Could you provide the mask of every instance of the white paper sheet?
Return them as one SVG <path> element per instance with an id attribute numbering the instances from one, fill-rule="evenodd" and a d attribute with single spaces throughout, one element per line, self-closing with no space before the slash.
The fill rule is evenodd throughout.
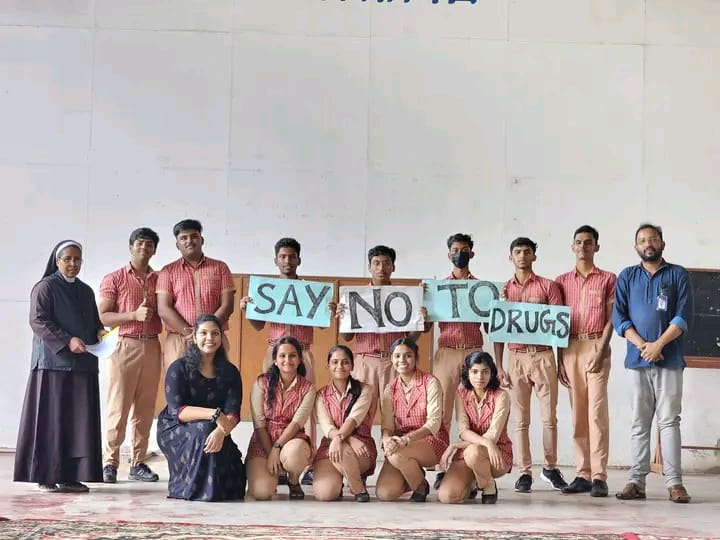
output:
<path id="1" fill-rule="evenodd" d="M 93 345 L 86 345 L 86 350 L 99 358 L 104 358 L 110 356 L 113 352 L 117 344 L 119 337 L 119 327 L 115 327 L 111 331 L 104 335 L 101 341 Z"/>

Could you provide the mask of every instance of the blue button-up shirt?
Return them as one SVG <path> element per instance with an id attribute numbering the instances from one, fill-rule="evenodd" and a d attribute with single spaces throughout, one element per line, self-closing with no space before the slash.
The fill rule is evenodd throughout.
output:
<path id="1" fill-rule="evenodd" d="M 640 265 L 625 268 L 617 278 L 614 307 L 612 319 L 613 326 L 618 334 L 624 338 L 627 328 L 633 327 L 644 340 L 652 342 L 657 340 L 671 324 L 678 325 L 686 335 L 693 313 L 692 291 L 687 270 L 679 265 L 664 263 L 653 276 Z M 680 369 L 685 367 L 683 352 L 684 335 L 668 343 L 662 350 L 663 360 L 651 363 L 641 358 L 639 349 L 628 340 L 625 368 L 640 368 L 652 365 L 673 369 Z M 660 295 L 667 298 L 667 310 L 658 309 Z"/>

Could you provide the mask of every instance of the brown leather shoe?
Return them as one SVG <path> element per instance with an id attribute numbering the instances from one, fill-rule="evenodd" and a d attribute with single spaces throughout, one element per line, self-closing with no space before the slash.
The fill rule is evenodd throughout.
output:
<path id="1" fill-rule="evenodd" d="M 621 500 L 625 500 L 646 499 L 646 494 L 644 490 L 641 490 L 637 484 L 631 482 L 626 484 L 622 491 L 615 494 L 616 498 Z"/>
<path id="2" fill-rule="evenodd" d="M 691 499 L 685 487 L 681 484 L 677 484 L 668 488 L 669 496 L 669 500 L 676 503 L 689 503 Z"/>

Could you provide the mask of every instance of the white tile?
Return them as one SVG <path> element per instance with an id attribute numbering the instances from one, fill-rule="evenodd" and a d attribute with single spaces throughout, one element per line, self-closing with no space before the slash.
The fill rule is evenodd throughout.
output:
<path id="1" fill-rule="evenodd" d="M 511 41 L 530 41 L 592 43 L 642 43 L 644 35 L 644 0 L 546 0 L 541 2 L 536 0 L 510 0 L 509 9 L 509 37 Z"/>
<path id="2" fill-rule="evenodd" d="M 85 265 L 88 281 L 99 282 L 103 275 L 121 266 L 126 262 L 129 234 L 136 228 L 146 226 L 156 231 L 160 238 L 158 250 L 151 263 L 157 268 L 179 257 L 172 234 L 172 227 L 181 220 L 186 218 L 197 219 L 204 225 L 205 250 L 208 256 L 223 259 L 228 254 L 225 248 L 225 210 L 232 205 L 227 204 L 227 171 L 194 169 L 190 170 L 174 169 L 147 169 L 144 164 L 112 166 L 100 162 L 92 164 L 91 171 L 92 184 L 89 194 L 88 222 L 95 224 L 88 232 L 88 243 L 87 250 L 93 254 L 92 258 L 88 257 Z"/>
<path id="3" fill-rule="evenodd" d="M 676 0 L 646 0 L 646 42 L 651 44 L 670 45 L 685 45 L 715 47 L 720 47 L 720 3 L 716 0 L 684 0 L 680 2 Z"/>
<path id="4" fill-rule="evenodd" d="M 55 244 L 61 240 L 71 238 L 84 243 L 86 238 L 87 194 L 88 184 L 87 167 L 29 166 L 0 165 L 0 177 L 10 189 L 3 193 L 5 203 L 3 211 L 0 215 L 0 226 L 5 230 L 12 232 L 7 239 L 7 249 L 14 255 L 4 262 L 3 276 L 12 276 L 12 279 L 0 279 L 0 300 L 27 301 L 32 286 L 41 278 L 50 254 Z"/>
<path id="5" fill-rule="evenodd" d="M 232 131 L 232 167 L 246 169 L 262 168 L 267 166 L 308 170 L 364 171 L 367 157 L 368 63 L 368 38 L 306 37 L 280 36 L 254 34 L 236 34 L 234 48 Z"/>
<path id="6" fill-rule="evenodd" d="M 231 171 L 228 190 L 227 233 L 226 247 L 233 272 L 278 273 L 273 261 L 273 245 L 282 237 L 295 237 L 301 244 L 302 263 L 299 272 L 304 275 L 362 275 L 365 257 L 364 235 L 366 175 L 305 172 L 285 169 L 264 169 L 260 171 Z"/>
<path id="7" fill-rule="evenodd" d="M 657 221 L 672 232 L 674 245 L 682 245 L 687 258 L 682 262 L 691 266 L 712 267 L 707 258 L 707 251 L 715 244 L 711 232 L 720 226 L 717 208 L 720 201 L 720 189 L 717 177 L 720 166 L 720 100 L 720 75 L 716 67 L 720 64 L 720 49 L 700 49 L 685 47 L 653 47 L 646 48 L 645 165 L 649 204 L 657 216 Z"/>
<path id="8" fill-rule="evenodd" d="M 56 26 L 74 26 L 91 28 L 93 24 L 93 0 L 0 0 L 0 25 Z"/>
<path id="9" fill-rule="evenodd" d="M 77 164 L 86 162 L 89 148 L 91 94 L 92 32 L 80 29 L 38 28 L 0 28 L 0 147 L 0 160 L 21 163 L 27 162 L 36 163 Z"/>
<path id="10" fill-rule="evenodd" d="M 448 39 L 407 38 L 376 38 L 372 40 L 369 152 L 371 170 L 379 173 L 404 174 L 410 173 L 419 174 L 457 172 L 500 181 L 504 177 L 506 112 L 507 108 L 506 65 L 506 45 L 500 42 Z"/>
<path id="11" fill-rule="evenodd" d="M 372 36 L 389 36 L 412 35 L 431 37 L 478 38 L 484 39 L 503 40 L 507 39 L 507 0 L 458 0 L 452 3 L 447 0 L 416 0 L 406 3 L 397 1 L 372 4 Z"/>
<path id="12" fill-rule="evenodd" d="M 230 31 L 232 26 L 232 0 L 122 0 L 95 0 L 97 26 L 103 28 L 178 30 Z"/>
<path id="13" fill-rule="evenodd" d="M 501 201 L 504 188 L 502 184 L 481 176 L 454 174 L 376 174 L 371 175 L 367 191 L 366 243 L 368 248 L 378 244 L 388 245 L 397 251 L 396 277 L 444 277 L 450 270 L 447 258 L 447 237 L 458 232 L 472 234 L 478 255 L 472 264 L 473 274 L 494 277 L 499 273 L 488 255 L 497 253 L 487 248 L 492 245 L 492 239 L 499 234 L 503 211 Z M 422 193 L 418 199 L 413 195 Z"/>
<path id="14" fill-rule="evenodd" d="M 181 166 L 207 168 L 223 168 L 227 166 L 230 106 L 231 56 L 231 35 L 191 32 L 152 32 L 112 30 L 98 32 L 96 42 L 92 150 L 100 158 L 113 161 L 144 161 L 151 166 Z"/>
<path id="15" fill-rule="evenodd" d="M 553 44 L 512 44 L 510 50 L 510 111 L 508 117 L 508 164 L 510 178 L 532 179 L 554 177 L 589 177 L 635 181 L 641 176 L 642 152 L 642 48 L 638 46 L 609 46 Z"/>
<path id="16" fill-rule="evenodd" d="M 316 35 L 327 35 L 365 37 L 370 35 L 370 4 L 352 1 L 320 0 L 235 0 L 233 28 L 237 31 L 250 31 L 277 34 Z"/>

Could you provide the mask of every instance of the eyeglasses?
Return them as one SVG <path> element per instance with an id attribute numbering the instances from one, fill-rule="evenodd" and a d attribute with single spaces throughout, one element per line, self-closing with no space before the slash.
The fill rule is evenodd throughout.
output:
<path id="1" fill-rule="evenodd" d="M 72 263 L 77 264 L 81 264 L 83 263 L 83 259 L 78 257 L 64 257 L 57 259 L 60 261 L 65 264 L 70 264 Z"/>

